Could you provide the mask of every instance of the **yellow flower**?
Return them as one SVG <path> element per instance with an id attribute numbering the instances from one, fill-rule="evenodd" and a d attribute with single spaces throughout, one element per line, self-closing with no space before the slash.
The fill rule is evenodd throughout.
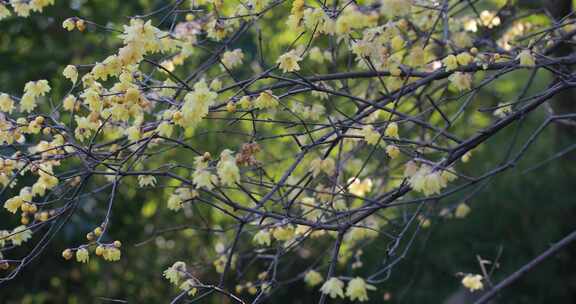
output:
<path id="1" fill-rule="evenodd" d="M 469 161 L 472 155 L 472 153 L 473 152 L 469 151 L 467 152 L 461 157 L 461 161 L 464 163 L 470 162 Z"/>
<path id="2" fill-rule="evenodd" d="M 13 245 L 18 246 L 27 241 L 32 237 L 32 231 L 22 224 L 21 226 L 16 227 L 12 232 L 13 235 L 10 237 L 10 241 L 11 239 Z"/>
<path id="3" fill-rule="evenodd" d="M 471 208 L 465 203 L 462 203 L 458 205 L 455 211 L 454 216 L 457 218 L 464 218 L 471 212 Z"/>
<path id="4" fill-rule="evenodd" d="M 78 73 L 77 68 L 73 65 L 68 65 L 63 71 L 63 76 L 70 80 L 71 82 L 75 84 L 77 81 L 78 77 Z"/>
<path id="5" fill-rule="evenodd" d="M 183 291 L 186 291 L 189 296 L 194 296 L 197 292 L 197 288 L 193 287 L 198 285 L 198 281 L 197 283 L 194 279 L 188 279 L 182 283 L 179 288 Z"/>
<path id="6" fill-rule="evenodd" d="M 69 31 L 73 31 L 75 28 L 75 23 L 73 19 L 74 18 L 68 18 L 62 22 L 62 27 Z"/>
<path id="7" fill-rule="evenodd" d="M 204 117 L 208 115 L 210 106 L 213 105 L 217 97 L 217 93 L 210 91 L 206 82 L 203 80 L 194 85 L 194 91 L 187 94 L 184 99 L 184 103 L 182 107 L 182 111 L 183 117 L 182 121 L 186 127 L 195 127 Z"/>
<path id="8" fill-rule="evenodd" d="M 103 253 L 102 255 L 105 260 L 110 261 L 116 261 L 120 260 L 121 256 L 121 252 L 118 248 L 109 246 L 105 248 Z"/>
<path id="9" fill-rule="evenodd" d="M 432 168 L 424 163 L 418 171 L 414 173 L 411 177 L 409 181 L 411 187 L 416 191 L 424 193 L 424 195 L 428 196 L 432 194 L 439 194 L 444 187 L 446 187 L 448 182 L 456 178 L 456 176 L 450 173 L 445 173 L 440 171 L 436 171 L 432 172 Z"/>
<path id="10" fill-rule="evenodd" d="M 163 272 L 163 276 L 170 281 L 171 284 L 177 285 L 182 278 L 184 277 L 186 270 L 186 266 L 185 262 L 179 261 L 177 261 L 170 267 Z"/>
<path id="11" fill-rule="evenodd" d="M 312 287 L 313 287 L 319 284 L 323 281 L 323 277 L 322 276 L 319 272 L 312 270 L 311 270 L 307 272 L 304 278 L 305 283 L 309 286 Z"/>
<path id="12" fill-rule="evenodd" d="M 367 290 L 377 290 L 374 286 L 366 283 L 362 278 L 356 277 L 349 282 L 347 287 L 346 294 L 350 299 L 352 301 L 357 300 L 361 302 L 368 300 Z"/>
<path id="13" fill-rule="evenodd" d="M 71 249 L 65 249 L 62 253 L 62 257 L 66 260 L 70 260 L 73 256 L 73 253 Z"/>
<path id="14" fill-rule="evenodd" d="M 388 145 L 386 148 L 386 152 L 388 156 L 392 159 L 393 159 L 397 158 L 400 154 L 400 151 L 398 147 L 394 145 Z"/>
<path id="15" fill-rule="evenodd" d="M 292 50 L 282 55 L 278 58 L 277 62 L 284 73 L 296 71 L 299 71 L 300 69 L 298 62 L 302 60 L 302 58 L 301 57 L 297 55 L 295 50 Z"/>
<path id="16" fill-rule="evenodd" d="M 477 274 L 467 274 L 462 280 L 462 285 L 467 288 L 472 292 L 483 289 L 482 276 Z"/>
<path id="17" fill-rule="evenodd" d="M 472 76 L 470 73 L 456 72 L 449 77 L 449 79 L 454 86 L 460 91 L 464 91 L 470 89 L 472 84 Z"/>
<path id="18" fill-rule="evenodd" d="M 11 97 L 7 94 L 0 94 L 0 111 L 11 114 L 14 108 L 14 102 Z"/>
<path id="19" fill-rule="evenodd" d="M 457 69 L 458 65 L 458 61 L 457 57 L 451 54 L 452 55 L 449 55 L 442 60 L 443 63 L 446 68 L 447 71 L 449 71 Z"/>
<path id="20" fill-rule="evenodd" d="M 87 263 L 89 260 L 89 254 L 88 250 L 82 247 L 76 251 L 76 258 L 77 262 L 83 263 Z"/>
<path id="21" fill-rule="evenodd" d="M 272 94 L 272 91 L 268 90 L 267 91 L 261 92 L 254 102 L 255 107 L 259 109 L 263 109 L 274 108 L 279 104 L 277 97 Z"/>
<path id="22" fill-rule="evenodd" d="M 77 126 L 75 130 L 75 135 L 79 140 L 83 140 L 87 138 L 91 135 L 91 132 L 98 129 L 99 124 L 95 122 L 89 121 L 91 120 L 87 117 L 75 116 L 75 121 L 76 119 Z"/>
<path id="23" fill-rule="evenodd" d="M 371 179 L 367 178 L 361 181 L 359 178 L 353 178 L 355 177 L 348 179 L 348 183 L 350 184 L 349 188 L 349 192 L 357 196 L 363 197 L 368 193 L 371 191 L 373 184 Z"/>
<path id="24" fill-rule="evenodd" d="M 399 127 L 398 129 L 398 124 L 394 122 L 390 122 L 392 123 L 389 123 L 385 130 L 384 134 L 386 137 L 395 138 L 399 138 L 399 132 L 398 134 Z"/>
<path id="25" fill-rule="evenodd" d="M 344 290 L 343 292 L 344 283 L 336 277 L 332 277 L 327 281 L 323 284 L 320 290 L 323 294 L 326 294 L 333 298 L 339 297 L 344 298 Z"/>
<path id="26" fill-rule="evenodd" d="M 230 30 L 230 25 L 227 25 L 225 21 L 215 19 L 211 21 L 206 25 L 207 36 L 212 39 L 216 41 L 220 41 L 224 38 L 225 38 L 228 33 L 229 28 Z"/>
<path id="27" fill-rule="evenodd" d="M 226 51 L 222 56 L 222 60 L 221 60 L 225 67 L 229 69 L 232 69 L 242 64 L 243 59 L 244 55 L 241 49 L 236 49 L 232 51 Z"/>
<path id="28" fill-rule="evenodd" d="M 24 94 L 21 99 L 20 102 L 20 110 L 23 112 L 32 112 L 37 106 L 36 100 L 33 96 L 28 94 Z"/>
<path id="29" fill-rule="evenodd" d="M 391 41 L 391 47 L 393 52 L 395 52 L 399 51 L 404 47 L 405 43 L 405 42 L 401 35 L 396 35 Z"/>
<path id="30" fill-rule="evenodd" d="M 239 169 L 236 163 L 236 160 L 233 155 L 231 150 L 226 149 L 222 151 L 220 156 L 220 160 L 217 166 L 217 173 L 223 185 L 232 186 L 240 182 L 240 176 Z"/>
<path id="31" fill-rule="evenodd" d="M 220 79 L 218 78 L 216 78 L 212 80 L 210 84 L 210 89 L 216 91 L 220 90 L 222 87 L 222 83 Z"/>
<path id="32" fill-rule="evenodd" d="M 534 67 L 535 65 L 535 59 L 531 51 L 527 49 L 521 51 L 516 58 L 518 60 L 519 60 L 520 65 L 526 67 Z"/>
<path id="33" fill-rule="evenodd" d="M 0 4 L 0 20 L 4 19 L 5 18 L 10 16 L 11 14 L 9 10 L 8 10 L 4 4 Z"/>
<path id="34" fill-rule="evenodd" d="M 461 53 L 456 56 L 458 64 L 464 66 L 470 64 L 474 59 L 474 57 L 467 52 L 462 52 L 464 53 Z"/>
<path id="35" fill-rule="evenodd" d="M 211 190 L 215 187 L 213 184 L 217 184 L 218 180 L 217 176 L 213 174 L 209 171 L 206 169 L 202 169 L 198 170 L 198 169 L 194 171 L 193 176 L 193 181 L 195 185 L 199 188 L 206 188 L 207 190 Z"/>
<path id="36" fill-rule="evenodd" d="M 156 182 L 156 177 L 152 175 L 138 175 L 138 179 L 139 185 L 141 188 L 149 186 L 151 187 L 155 187 L 157 180 Z"/>
<path id="37" fill-rule="evenodd" d="M 14 214 L 17 212 L 18 208 L 20 208 L 24 202 L 24 201 L 21 196 L 15 196 L 5 201 L 4 206 L 5 209 Z"/>
<path id="38" fill-rule="evenodd" d="M 250 97 L 248 96 L 243 96 L 238 102 L 239 105 L 244 109 L 248 109 L 250 108 L 252 103 Z"/>
<path id="39" fill-rule="evenodd" d="M 156 131 L 157 131 L 159 136 L 165 137 L 167 138 L 171 137 L 171 136 L 173 132 L 173 124 L 169 122 L 165 121 L 164 121 L 157 126 Z"/>
<path id="40" fill-rule="evenodd" d="M 185 202 L 189 201 L 198 196 L 198 194 L 195 190 L 191 191 L 190 189 L 186 188 L 177 188 L 174 192 L 169 198 L 167 204 L 169 209 L 175 211 L 176 211 L 180 210 Z"/>
<path id="41" fill-rule="evenodd" d="M 63 106 L 64 110 L 72 112 L 75 109 L 76 105 L 76 97 L 73 95 L 69 95 L 64 99 L 63 104 Z"/>
<path id="42" fill-rule="evenodd" d="M 287 241 L 293 238 L 294 234 L 294 227 L 291 225 L 287 225 L 283 227 L 278 227 L 274 229 L 272 234 L 274 238 L 280 241 Z"/>
<path id="43" fill-rule="evenodd" d="M 508 104 L 507 106 L 505 103 L 500 103 L 499 102 L 498 107 L 493 113 L 496 117 L 503 118 L 512 112 L 512 105 Z"/>
<path id="44" fill-rule="evenodd" d="M 500 17 L 496 15 L 496 13 L 485 10 L 480 13 L 480 20 L 482 24 L 483 25 L 489 28 L 492 28 L 500 25 L 501 21 Z"/>
<path id="45" fill-rule="evenodd" d="M 40 80 L 36 81 L 31 81 L 26 83 L 24 88 L 24 92 L 34 97 L 43 96 L 47 94 L 51 89 L 47 80 Z"/>
<path id="46" fill-rule="evenodd" d="M 266 230 L 260 230 L 259 232 L 254 235 L 253 240 L 254 243 L 258 245 L 270 246 L 271 242 L 271 237 L 270 233 Z"/>
<path id="47" fill-rule="evenodd" d="M 372 125 L 367 125 L 362 128 L 362 129 L 360 133 L 364 138 L 367 143 L 371 145 L 376 145 L 378 142 L 380 138 L 380 133 L 377 132 Z"/>

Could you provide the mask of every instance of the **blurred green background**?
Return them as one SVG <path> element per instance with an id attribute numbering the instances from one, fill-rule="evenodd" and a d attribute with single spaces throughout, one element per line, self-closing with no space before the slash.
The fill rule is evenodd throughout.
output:
<path id="1" fill-rule="evenodd" d="M 518 165 L 490 180 L 467 203 L 473 208 L 467 219 L 446 219 L 435 215 L 445 206 L 458 203 L 459 197 L 429 209 L 432 225 L 422 231 L 403 261 L 393 269 L 388 280 L 378 286 L 378 291 L 370 294 L 372 303 L 442 303 L 461 291 L 459 272 L 480 273 L 476 255 L 493 262 L 499 254 L 498 265 L 491 278 L 493 282 L 498 282 L 576 228 L 576 162 L 566 157 L 525 172 L 560 150 L 563 145 L 574 143 L 576 139 L 558 141 L 554 128 L 548 128 Z M 191 229 L 154 235 L 155 231 L 179 225 L 194 225 L 193 215 L 204 214 L 210 222 L 210 214 L 203 210 L 188 210 L 185 216 L 174 217 L 174 213 L 159 209 L 164 193 L 138 192 L 131 188 L 118 198 L 124 203 L 115 205 L 112 227 L 123 227 L 114 231 L 114 236 L 124 242 L 123 259 L 117 263 L 104 263 L 94 258 L 88 265 L 66 262 L 60 256 L 63 247 L 82 242 L 84 234 L 77 231 L 88 231 L 100 223 L 94 222 L 103 212 L 102 201 L 95 200 L 84 203 L 82 209 L 38 258 L 13 280 L 0 285 L 0 303 L 106 303 L 105 298 L 123 299 L 131 303 L 165 303 L 178 293 L 161 276 L 161 271 L 178 259 L 213 254 L 214 244 L 207 234 L 198 233 Z M 0 22 L 0 91 L 19 95 L 26 80 L 50 79 L 54 92 L 65 92 L 65 83 L 59 75 L 63 67 L 70 63 L 82 64 L 102 60 L 118 43 L 117 39 L 93 30 L 69 33 L 61 28 L 62 20 L 72 16 L 80 16 L 98 23 L 118 25 L 128 21 L 127 16 L 149 12 L 163 5 L 167 1 L 143 0 L 135 1 L 78 0 L 58 2 L 41 14 L 34 14 L 28 19 L 11 18 Z M 576 245 L 571 245 L 532 271 L 500 294 L 497 303 L 576 303 Z M 519 128 L 520 138 L 525 140 L 543 119 L 543 111 L 539 111 L 514 127 L 510 128 L 488 142 L 463 169 L 464 173 L 481 172 L 494 167 L 502 161 L 514 132 Z M 319 291 L 310 289 L 300 282 L 278 291 L 273 303 L 314 303 Z M 500 79 L 492 96 L 485 93 L 478 98 L 494 98 L 494 104 L 518 92 L 527 74 Z M 381 262 L 386 246 L 376 243 L 364 249 L 364 270 Z M 217 276 L 209 265 L 192 265 L 204 272 L 202 279 L 216 281 Z M 14 219 L 0 211 L 0 228 L 14 227 Z M 550 78 L 544 74 L 538 74 L 533 92 L 545 86 Z M 250 38 L 236 45 L 247 52 L 254 48 Z M 207 297 L 200 303 L 223 303 L 221 297 Z M 263 29 L 270 32 L 283 21 L 269 20 L 271 27 Z M 31 244 L 18 249 L 26 252 Z M 526 2 L 534 7 L 534 1 Z"/>

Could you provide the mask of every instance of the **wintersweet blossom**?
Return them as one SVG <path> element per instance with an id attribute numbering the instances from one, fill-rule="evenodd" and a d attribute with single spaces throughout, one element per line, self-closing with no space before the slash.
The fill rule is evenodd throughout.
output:
<path id="1" fill-rule="evenodd" d="M 292 225 L 285 225 L 287 226 L 277 227 L 274 229 L 272 234 L 274 238 L 280 241 L 287 241 L 293 238 L 295 229 Z"/>
<path id="2" fill-rule="evenodd" d="M 72 31 L 76 28 L 74 18 L 68 18 L 64 20 L 62 24 L 62 27 L 68 31 Z"/>
<path id="3" fill-rule="evenodd" d="M 218 180 L 218 177 L 212 173 L 208 167 L 209 157 L 205 156 L 197 156 L 195 159 L 195 164 L 196 168 L 193 174 L 193 181 L 197 188 L 205 188 L 211 191 L 214 187 L 214 184 L 217 184 Z"/>
<path id="4" fill-rule="evenodd" d="M 299 64 L 297 63 L 303 59 L 297 54 L 295 50 L 292 50 L 282 55 L 278 58 L 277 62 L 284 73 L 297 71 L 301 70 Z"/>
<path id="5" fill-rule="evenodd" d="M 380 133 L 374 129 L 373 125 L 366 125 L 361 129 L 360 133 L 364 138 L 364 139 L 368 144 L 372 145 L 376 145 L 380 139 L 381 137 Z"/>
<path id="6" fill-rule="evenodd" d="M 0 93 L 0 111 L 10 114 L 13 112 L 14 108 L 14 101 L 10 96 L 10 95 L 2 93 L 1 95 Z"/>
<path id="7" fill-rule="evenodd" d="M 171 137 L 174 130 L 174 126 L 171 122 L 165 121 L 163 121 L 157 126 L 156 131 L 157 131 L 159 136 L 167 138 Z"/>
<path id="8" fill-rule="evenodd" d="M 471 212 L 471 208 L 465 203 L 460 203 L 455 210 L 454 215 L 457 218 L 464 218 Z"/>
<path id="9" fill-rule="evenodd" d="M 188 296 L 192 296 L 196 295 L 198 289 L 195 287 L 193 287 L 198 285 L 198 282 L 195 280 L 190 278 L 186 280 L 179 286 L 180 290 L 187 292 Z"/>
<path id="10" fill-rule="evenodd" d="M 328 294 L 331 298 L 335 298 L 339 297 L 344 298 L 344 289 L 343 291 L 344 283 L 336 277 L 332 277 L 323 284 L 320 290 L 323 294 Z"/>
<path id="11" fill-rule="evenodd" d="M 466 52 L 459 53 L 456 57 L 458 65 L 464 66 L 469 64 L 473 62 L 474 58 L 470 53 Z"/>
<path id="12" fill-rule="evenodd" d="M 467 274 L 462 280 L 462 285 L 467 288 L 472 292 L 483 289 L 484 286 L 482 282 L 483 277 L 481 275 L 477 274 Z"/>
<path id="13" fill-rule="evenodd" d="M 5 18 L 10 16 L 11 14 L 9 10 L 8 10 L 4 4 L 0 4 L 0 20 L 4 19 Z"/>
<path id="14" fill-rule="evenodd" d="M 236 49 L 232 51 L 227 51 L 223 53 L 222 58 L 221 60 L 225 67 L 229 69 L 232 69 L 241 65 L 244 58 L 244 55 L 241 49 Z"/>
<path id="15" fill-rule="evenodd" d="M 5 201 L 4 206 L 5 209 L 14 214 L 15 214 L 20 207 L 24 202 L 24 200 L 19 196 L 15 196 Z"/>
<path id="16" fill-rule="evenodd" d="M 359 277 L 356 277 L 349 282 L 347 287 L 346 294 L 350 299 L 352 301 L 359 300 L 357 301 L 363 302 L 368 300 L 367 290 L 376 290 L 376 287 L 372 285 L 366 283 L 365 280 Z"/>
<path id="17" fill-rule="evenodd" d="M 255 234 L 253 238 L 253 242 L 258 245 L 265 246 L 270 246 L 271 242 L 271 233 L 266 230 L 260 230 Z"/>
<path id="18" fill-rule="evenodd" d="M 516 59 L 519 60 L 520 65 L 526 67 L 534 67 L 535 65 L 535 60 L 534 56 L 530 50 L 526 49 L 524 50 L 523 50 L 517 55 Z"/>
<path id="19" fill-rule="evenodd" d="M 87 263 L 89 260 L 89 253 L 87 249 L 83 247 L 81 248 L 79 248 L 76 252 L 76 258 L 77 262 L 83 263 Z"/>
<path id="20" fill-rule="evenodd" d="M 270 90 L 266 90 L 268 91 L 261 92 L 259 96 L 255 99 L 254 104 L 256 108 L 261 109 L 265 109 L 274 108 L 278 106 L 279 102 L 276 96 L 274 96 Z"/>
<path id="21" fill-rule="evenodd" d="M 169 283 L 175 284 L 173 285 L 178 285 L 181 279 L 185 276 L 186 268 L 186 263 L 181 261 L 177 261 L 163 272 L 163 276 L 171 282 Z"/>
<path id="22" fill-rule="evenodd" d="M 103 254 L 102 255 L 103 258 L 108 261 L 116 261 L 120 260 L 121 256 L 121 250 L 113 246 L 107 246 L 104 250 Z"/>
<path id="23" fill-rule="evenodd" d="M 34 97 L 37 97 L 46 95 L 51 89 L 47 80 L 40 80 L 36 81 L 30 81 L 26 83 L 24 88 L 24 92 Z"/>
<path id="24" fill-rule="evenodd" d="M 63 100 L 63 104 L 62 105 L 64 109 L 65 110 L 71 112 L 75 110 L 77 106 L 76 100 L 77 102 L 77 100 L 75 96 L 70 94 Z"/>
<path id="25" fill-rule="evenodd" d="M 238 166 L 237 166 L 235 157 L 233 155 L 231 150 L 226 149 L 221 152 L 219 164 L 217 166 L 217 173 L 219 178 L 223 185 L 230 186 L 234 186 L 235 184 L 240 182 L 240 174 Z"/>
<path id="26" fill-rule="evenodd" d="M 458 72 L 456 72 L 449 77 L 449 79 L 454 86 L 460 91 L 464 91 L 470 89 L 472 84 L 472 74 L 468 73 Z"/>
<path id="27" fill-rule="evenodd" d="M 511 104 L 499 103 L 496 110 L 493 113 L 496 117 L 501 118 L 503 118 L 511 113 L 512 113 L 512 106 Z"/>
<path id="28" fill-rule="evenodd" d="M 373 184 L 371 179 L 369 178 L 362 180 L 353 177 L 348 180 L 350 193 L 360 197 L 363 197 L 372 190 L 372 188 Z"/>
<path id="29" fill-rule="evenodd" d="M 139 185 L 141 188 L 146 187 L 155 187 L 155 186 L 157 182 L 156 177 L 152 175 L 138 175 L 138 179 Z"/>
<path id="30" fill-rule="evenodd" d="M 72 250 L 68 248 L 69 249 L 65 249 L 62 253 L 62 257 L 66 260 L 68 260 L 72 259 L 73 255 L 74 255 Z"/>
<path id="31" fill-rule="evenodd" d="M 319 284 L 323 281 L 323 279 L 322 275 L 318 272 L 314 270 L 311 270 L 307 272 L 304 278 L 305 283 L 309 286 L 312 287 L 313 287 Z"/>
<path id="32" fill-rule="evenodd" d="M 167 204 L 168 209 L 175 211 L 176 211 L 180 210 L 185 202 L 189 201 L 198 196 L 198 192 L 195 190 L 191 190 L 187 188 L 177 188 L 174 192 L 169 198 Z"/>
<path id="33" fill-rule="evenodd" d="M 410 186 L 416 191 L 424 193 L 424 195 L 428 196 L 434 194 L 439 194 L 443 188 L 445 188 L 449 182 L 453 181 L 457 176 L 447 170 L 439 171 L 441 170 L 432 170 L 432 167 L 424 163 L 409 179 Z"/>
<path id="34" fill-rule="evenodd" d="M 68 65 L 63 71 L 63 76 L 70 80 L 72 83 L 76 83 L 78 78 L 78 72 L 77 68 L 73 65 Z"/>
<path id="35" fill-rule="evenodd" d="M 480 18 L 481 24 L 489 28 L 497 27 L 501 24 L 501 20 L 499 16 L 494 12 L 493 12 L 485 10 L 480 13 Z"/>
<path id="36" fill-rule="evenodd" d="M 209 107 L 215 103 L 217 97 L 217 93 L 211 91 L 205 81 L 203 80 L 194 85 L 194 91 L 187 94 L 184 99 L 185 101 L 182 108 L 183 119 L 179 123 L 183 127 L 195 127 L 209 112 Z"/>
<path id="37" fill-rule="evenodd" d="M 399 131 L 398 133 L 399 128 L 397 123 L 396 122 L 392 122 L 388 124 L 384 132 L 384 134 L 386 137 L 395 138 L 399 138 Z"/>
<path id="38" fill-rule="evenodd" d="M 25 226 L 21 225 L 13 229 L 14 230 L 10 233 L 12 234 L 9 239 L 11 240 L 13 245 L 18 246 L 32 238 L 32 231 Z"/>
<path id="39" fill-rule="evenodd" d="M 386 152 L 388 156 L 392 159 L 393 159 L 397 158 L 400 154 L 400 151 L 398 147 L 394 145 L 389 145 L 387 146 L 386 147 Z"/>
<path id="40" fill-rule="evenodd" d="M 446 68 L 447 71 L 451 71 L 457 69 L 458 65 L 458 61 L 456 56 L 452 54 L 447 56 L 442 60 L 442 62 Z"/>

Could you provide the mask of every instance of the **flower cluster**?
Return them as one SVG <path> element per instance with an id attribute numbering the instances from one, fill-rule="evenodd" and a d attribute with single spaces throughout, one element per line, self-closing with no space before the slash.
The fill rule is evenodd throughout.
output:
<path id="1" fill-rule="evenodd" d="M 17 16 L 22 17 L 29 17 L 31 12 L 42 12 L 46 6 L 54 5 L 55 0 L 34 0 L 28 1 L 13 0 L 9 1 L 6 1 L 6 4 L 0 3 L 0 20 L 9 17 L 11 14 L 10 10 L 7 7 L 7 5 L 11 5 L 13 9 Z"/>
<path id="2" fill-rule="evenodd" d="M 418 170 L 411 175 L 409 181 L 410 185 L 414 190 L 422 193 L 427 196 L 440 193 L 442 189 L 446 187 L 448 183 L 456 179 L 457 177 L 456 175 L 448 170 L 435 170 L 430 166 L 426 164 L 422 164 Z"/>

